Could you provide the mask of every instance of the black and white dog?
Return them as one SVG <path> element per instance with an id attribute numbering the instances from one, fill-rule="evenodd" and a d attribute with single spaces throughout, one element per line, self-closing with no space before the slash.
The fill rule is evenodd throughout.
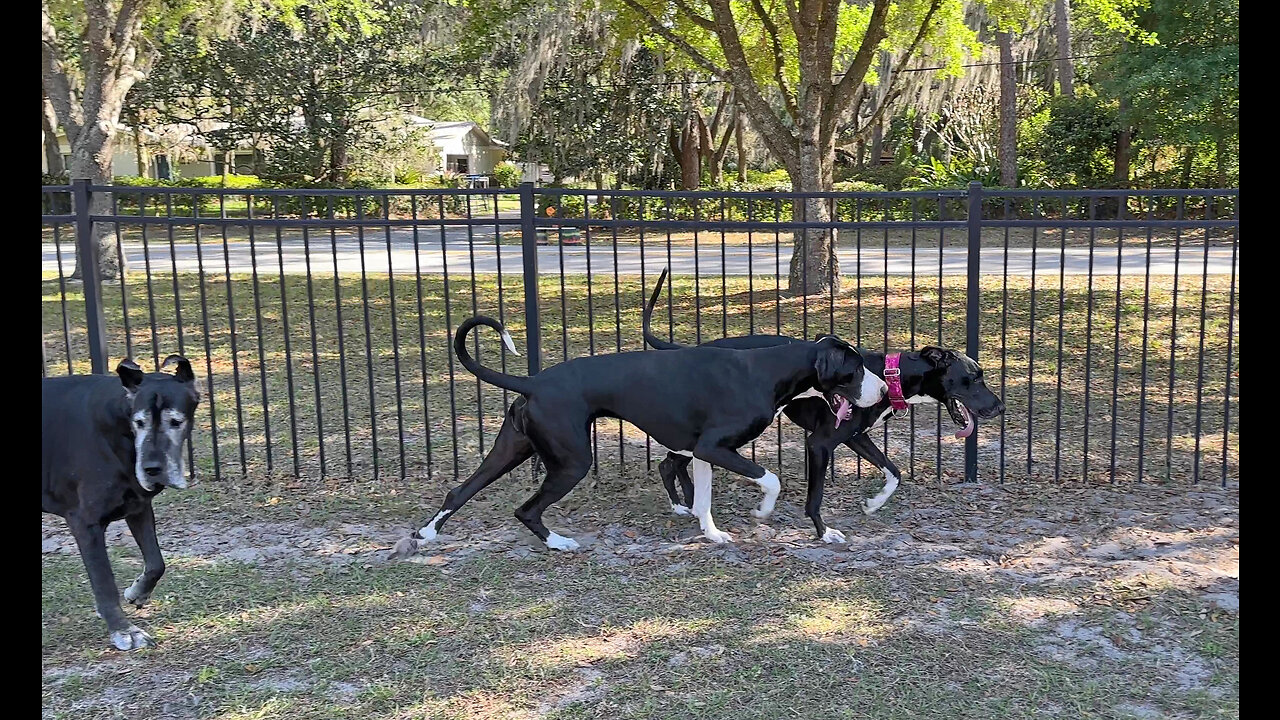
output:
<path id="1" fill-rule="evenodd" d="M 515 512 L 518 519 L 552 549 L 573 550 L 577 542 L 549 531 L 540 519 L 547 507 L 564 497 L 587 473 L 592 463 L 591 422 L 598 417 L 619 418 L 634 424 L 668 448 L 696 457 L 693 509 L 707 538 L 718 543 L 733 539 L 716 528 L 710 512 L 711 464 L 755 481 L 766 493 L 756 514 L 768 515 L 781 488 L 776 475 L 736 452 L 771 424 L 780 408 L 802 393 L 816 392 L 827 413 L 845 417 L 879 402 L 888 388 L 882 379 L 864 370 L 862 358 L 853 347 L 833 336 L 750 351 L 701 346 L 670 352 L 633 352 L 583 357 L 561 363 L 530 377 L 511 376 L 482 366 L 469 355 L 465 336 L 479 324 L 498 330 L 510 351 L 515 352 L 514 343 L 499 321 L 479 315 L 463 322 L 456 331 L 453 348 L 462 365 L 482 380 L 523 395 L 512 404 L 493 448 L 469 480 L 449 492 L 439 512 L 414 534 L 396 545 L 396 555 L 412 552 L 420 541 L 433 540 L 446 520 L 480 490 L 536 453 L 548 472 L 540 489 Z"/>
<path id="2" fill-rule="evenodd" d="M 799 396 L 782 409 L 793 422 L 808 431 L 806 515 L 813 521 L 818 537 L 827 542 L 844 542 L 842 532 L 825 526 L 820 511 L 827 471 L 835 448 L 843 443 L 883 472 L 886 482 L 881 492 L 861 505 L 868 515 L 883 506 L 898 487 L 901 472 L 870 439 L 869 432 L 911 404 L 943 403 L 954 421 L 963 428 L 956 437 L 966 437 L 976 429 L 974 415 L 985 420 L 1004 412 L 1004 404 L 985 386 L 982 370 L 973 360 L 954 350 L 926 346 L 920 352 L 886 353 L 859 349 L 867 371 L 887 379 L 889 391 L 883 399 L 871 406 L 856 408 L 847 419 L 834 416 L 823 401 Z M 697 489 L 688 476 L 689 458 L 671 452 L 658 467 L 675 513 L 684 515 L 697 499 Z M 754 335 L 714 340 L 699 347 L 756 348 L 791 344 L 804 341 L 780 335 Z M 673 350 L 687 347 L 658 338 L 651 330 L 651 313 L 660 296 L 667 273 L 665 268 L 643 312 L 643 330 L 646 343 L 659 350 Z M 675 481 L 679 480 L 684 501 L 677 494 Z"/>
<path id="3" fill-rule="evenodd" d="M 120 597 L 107 552 L 104 530 L 111 521 L 125 519 L 142 553 L 145 571 L 124 592 L 124 599 L 138 607 L 145 605 L 165 569 L 156 534 L 152 500 L 165 487 L 186 488 L 183 447 L 190 434 L 199 397 L 190 361 L 178 355 L 170 355 L 160 367 L 176 366 L 176 373 L 144 373 L 133 361 L 122 361 L 116 371 L 118 376 L 86 375 L 42 379 L 42 511 L 64 517 L 75 539 L 91 583 L 97 612 L 108 624 L 111 642 L 121 651 L 145 647 L 152 641 L 147 633 L 132 624 L 121 609 Z"/>

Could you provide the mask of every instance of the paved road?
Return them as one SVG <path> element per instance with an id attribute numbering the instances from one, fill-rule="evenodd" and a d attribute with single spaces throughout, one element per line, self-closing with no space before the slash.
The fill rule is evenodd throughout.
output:
<path id="1" fill-rule="evenodd" d="M 772 246 L 728 247 L 722 260 L 719 247 L 704 248 L 695 256 L 692 247 L 672 247 L 670 264 L 674 273 L 713 275 L 724 274 L 770 276 L 778 266 L 786 274 L 792 251 L 785 246 L 776 258 Z M 232 272 L 249 273 L 256 263 L 260 272 L 291 274 L 307 273 L 307 257 L 302 240 L 283 240 L 279 254 L 273 241 L 258 242 L 253 253 L 248 242 L 231 242 L 225 258 L 221 243 L 205 244 L 201 247 L 205 269 L 220 273 L 228 264 Z M 393 236 L 390 254 L 392 271 L 399 274 L 415 273 L 415 264 L 424 273 L 439 274 L 447 267 L 450 275 L 469 276 L 474 258 L 464 232 L 451 231 L 446 241 L 447 252 L 442 253 L 438 233 L 430 241 L 423 237 L 416 263 L 411 237 Z M 584 246 L 539 247 L 539 273 L 546 274 L 570 273 L 586 273 L 589 265 L 593 274 L 613 274 L 616 264 L 611 246 L 603 243 L 588 250 Z M 851 248 L 838 250 L 843 274 L 875 275 L 893 275 L 911 275 L 912 267 L 911 249 L 893 248 L 863 249 L 860 258 Z M 335 251 L 326 237 L 311 242 L 311 270 L 318 273 L 332 272 L 335 265 L 340 272 L 359 273 L 363 256 L 358 239 L 338 237 Z M 200 265 L 196 246 L 189 243 L 175 245 L 176 264 L 167 243 L 152 241 L 147 249 L 152 268 L 159 271 L 195 272 Z M 474 268 L 477 273 L 496 273 L 499 259 L 491 234 L 475 233 Z M 385 273 L 389 263 L 385 237 L 366 237 L 363 258 L 367 272 Z M 1181 275 L 1198 276 L 1205 270 L 1205 250 L 1201 247 L 1184 248 L 1178 263 Z M 641 265 L 641 248 L 633 244 L 618 247 L 616 269 L 621 274 L 639 274 Z M 967 271 L 967 249 L 946 247 L 942 254 L 942 275 L 964 275 Z M 1138 276 L 1146 272 L 1147 253 L 1142 247 L 1126 248 L 1121 259 L 1121 274 Z M 1032 272 L 1032 249 L 1015 248 L 1008 250 L 1008 274 L 1024 277 Z M 1066 248 L 1065 275 L 1086 275 L 1089 271 L 1090 260 L 1088 248 Z M 1094 250 L 1093 273 L 1104 276 L 1116 274 L 1117 248 L 1107 247 Z M 1152 274 L 1173 274 L 1176 252 L 1171 248 L 1154 248 L 1149 255 Z M 1230 274 L 1232 249 L 1228 246 L 1208 249 L 1208 274 Z M 937 276 L 939 264 L 938 249 L 917 249 L 914 272 L 920 276 Z M 503 245 L 500 258 L 503 275 L 522 275 L 522 251 L 518 245 Z M 1057 275 L 1062 257 L 1056 249 L 1037 251 L 1034 264 L 1036 274 Z M 985 248 L 981 254 L 982 274 L 1001 275 L 1005 261 L 1003 248 Z M 655 273 L 668 264 L 665 244 L 645 246 L 645 271 Z M 125 243 L 125 251 L 132 268 L 143 268 L 145 259 L 142 243 Z M 42 244 L 42 270 L 52 273 L 58 269 L 58 258 L 53 244 Z M 68 274 L 74 265 L 74 246 L 63 244 L 61 261 Z"/>

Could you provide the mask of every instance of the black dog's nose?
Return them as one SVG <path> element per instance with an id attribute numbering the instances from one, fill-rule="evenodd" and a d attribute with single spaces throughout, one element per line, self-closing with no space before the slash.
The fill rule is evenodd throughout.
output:
<path id="1" fill-rule="evenodd" d="M 154 477 L 160 475 L 164 469 L 162 463 L 147 463 L 142 467 L 147 476 Z"/>

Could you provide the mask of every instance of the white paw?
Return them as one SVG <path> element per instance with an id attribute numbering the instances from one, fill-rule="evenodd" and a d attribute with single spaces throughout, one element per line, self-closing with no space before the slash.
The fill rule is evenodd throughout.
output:
<path id="1" fill-rule="evenodd" d="M 772 513 L 772 509 L 759 508 L 751 510 L 751 515 L 759 519 L 765 519 L 769 517 Z"/>
<path id="2" fill-rule="evenodd" d="M 547 546 L 551 549 L 567 551 L 575 550 L 579 548 L 579 544 L 574 539 L 561 536 L 551 531 L 545 541 Z"/>
<path id="3" fill-rule="evenodd" d="M 729 543 L 734 541 L 733 537 L 728 533 L 718 530 L 708 530 L 704 532 L 704 536 L 712 542 L 718 544 Z"/>
<path id="4" fill-rule="evenodd" d="M 679 504 L 671 504 L 673 514 L 680 516 L 688 516 L 692 514 L 692 511 L 686 506 Z"/>
<path id="5" fill-rule="evenodd" d="M 434 522 L 422 528 L 417 532 L 421 542 L 429 542 L 435 540 L 437 533 L 434 526 L 436 524 Z"/>
<path id="6" fill-rule="evenodd" d="M 132 604 L 136 607 L 141 608 L 150 600 L 151 592 L 143 592 L 142 588 L 144 583 L 144 578 L 140 576 L 124 591 L 123 596 L 126 601 Z"/>
<path id="7" fill-rule="evenodd" d="M 885 501 L 877 501 L 873 499 L 869 500 L 864 500 L 861 505 L 861 508 L 865 515 L 869 515 L 873 514 L 883 507 Z"/>
<path id="8" fill-rule="evenodd" d="M 113 645 L 119 650 L 126 651 L 138 649 L 149 646 L 153 644 L 151 637 L 144 631 L 132 625 L 121 631 L 114 631 L 110 633 L 110 638 Z"/>
<path id="9" fill-rule="evenodd" d="M 846 541 L 845 535 L 840 531 L 833 528 L 828 528 L 823 535 L 822 540 L 825 543 L 845 543 Z"/>

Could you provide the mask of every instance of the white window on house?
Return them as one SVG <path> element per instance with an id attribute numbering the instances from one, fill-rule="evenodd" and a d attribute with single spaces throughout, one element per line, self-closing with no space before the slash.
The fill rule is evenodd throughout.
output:
<path id="1" fill-rule="evenodd" d="M 469 159 L 467 155 L 447 155 L 446 160 L 446 166 L 449 171 L 460 174 L 470 174 Z"/>

